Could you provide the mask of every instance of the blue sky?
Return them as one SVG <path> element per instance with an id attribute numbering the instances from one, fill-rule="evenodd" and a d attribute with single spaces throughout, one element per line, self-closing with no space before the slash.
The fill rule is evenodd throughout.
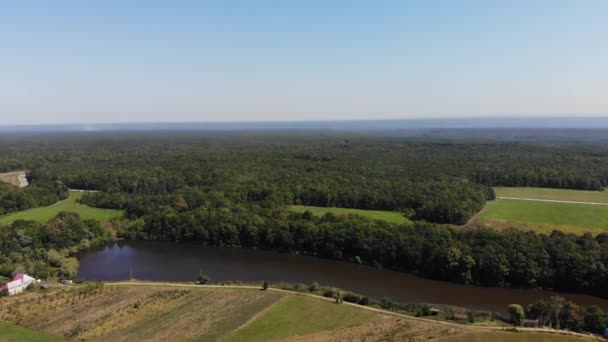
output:
<path id="1" fill-rule="evenodd" d="M 432 1 L 359 1 L 355 0 L 247 1 L 54 1 L 6 1 L 0 3 L 0 117 L 2 124 L 188 121 L 323 120 L 482 116 L 575 115 L 608 115 L 608 0 L 559 1 Z"/>

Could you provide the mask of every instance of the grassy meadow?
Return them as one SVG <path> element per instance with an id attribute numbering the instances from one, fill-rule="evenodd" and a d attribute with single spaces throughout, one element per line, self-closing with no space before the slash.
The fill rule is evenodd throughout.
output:
<path id="1" fill-rule="evenodd" d="M 34 330 L 10 324 L 0 323 L 0 342 L 21 342 L 25 341 L 48 342 L 57 342 L 62 341 L 62 339 L 44 332 Z"/>
<path id="2" fill-rule="evenodd" d="M 343 208 L 321 207 L 307 206 L 295 205 L 288 208 L 293 211 L 302 213 L 308 210 L 315 216 L 322 216 L 328 213 L 332 213 L 336 215 L 357 215 L 369 218 L 371 219 L 384 221 L 397 224 L 402 224 L 412 222 L 404 216 L 400 212 L 388 211 L 366 210 Z"/>
<path id="3" fill-rule="evenodd" d="M 528 198 L 532 199 L 555 200 L 568 201 L 585 202 L 608 203 L 608 191 L 594 191 L 574 190 L 526 187 L 494 187 L 497 196 L 502 197 Z"/>
<path id="4" fill-rule="evenodd" d="M 371 320 L 375 314 L 369 311 L 362 310 L 354 307 L 318 301 L 313 299 L 300 296 L 291 296 L 282 300 L 259 318 L 229 337 L 226 341 L 263 341 L 307 335 L 319 331 L 360 325 Z"/>
<path id="5" fill-rule="evenodd" d="M 547 202 L 542 202 L 502 199 L 490 202 L 479 218 L 489 226 L 508 226 L 511 222 L 515 228 L 531 229 L 544 233 L 549 233 L 555 229 L 577 234 L 582 234 L 586 232 L 590 232 L 595 234 L 608 231 L 608 206 Z"/>
<path id="6" fill-rule="evenodd" d="M 0 216 L 0 225 L 9 225 L 15 221 L 20 219 L 37 221 L 42 223 L 46 222 L 57 215 L 60 212 L 64 211 L 77 213 L 84 219 L 93 219 L 103 223 L 108 221 L 113 218 L 121 215 L 123 211 L 117 210 L 95 208 L 77 203 L 78 200 L 82 197 L 83 193 L 79 192 L 70 192 L 70 195 L 68 199 L 58 202 L 50 206 L 46 207 L 35 208 L 2 216 Z"/>

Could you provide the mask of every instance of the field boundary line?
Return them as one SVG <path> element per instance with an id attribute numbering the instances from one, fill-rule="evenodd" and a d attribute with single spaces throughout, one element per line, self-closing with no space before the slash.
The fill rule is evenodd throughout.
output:
<path id="1" fill-rule="evenodd" d="M 560 200 L 542 199 L 530 198 L 512 197 L 498 196 L 495 198 L 500 199 L 517 200 L 528 201 L 547 202 L 556 203 L 577 204 L 595 205 L 599 205 L 608 206 L 608 203 L 600 202 L 596 202 L 574 201 Z"/>
<path id="2" fill-rule="evenodd" d="M 268 306 L 261 310 L 256 313 L 245 322 L 224 336 L 225 337 L 231 336 L 235 334 L 239 331 L 248 326 L 268 312 L 284 301 L 289 297 L 285 296 L 280 298 L 279 298 L 274 302 Z"/>
<path id="3" fill-rule="evenodd" d="M 357 304 L 348 302 L 344 302 L 340 305 L 346 305 L 382 314 L 395 316 L 417 321 L 467 329 L 479 331 L 501 331 L 505 332 L 516 331 L 531 332 L 575 336 L 597 340 L 597 336 L 593 335 L 549 328 L 536 328 L 493 326 L 483 326 L 467 325 L 412 316 L 401 313 L 386 310 Z M 261 290 L 261 286 L 241 285 L 203 285 L 163 282 L 145 282 L 139 281 L 135 282 L 125 281 L 119 281 L 115 282 L 104 282 L 105 285 L 114 286 L 134 285 L 141 286 L 172 286 L 196 288 L 252 289 Z M 321 301 L 334 303 L 336 299 L 308 293 L 305 293 L 269 287 L 267 291 L 272 291 L 313 298 Z"/>

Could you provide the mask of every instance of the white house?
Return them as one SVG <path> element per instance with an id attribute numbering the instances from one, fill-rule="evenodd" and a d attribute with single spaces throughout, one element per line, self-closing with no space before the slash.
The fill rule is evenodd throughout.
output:
<path id="1" fill-rule="evenodd" d="M 0 288 L 0 292 L 7 291 L 9 295 L 17 294 L 23 291 L 30 285 L 36 282 L 34 278 L 22 273 L 18 273 L 13 277 L 12 281 L 1 287 Z"/>

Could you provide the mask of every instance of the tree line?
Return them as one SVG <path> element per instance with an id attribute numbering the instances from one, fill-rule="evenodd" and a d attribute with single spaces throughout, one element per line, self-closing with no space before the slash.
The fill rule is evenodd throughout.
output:
<path id="1" fill-rule="evenodd" d="M 578 305 L 559 296 L 553 296 L 548 300 L 544 300 L 528 305 L 527 309 L 517 304 L 513 304 L 508 307 L 509 316 L 512 323 L 518 326 L 523 325 L 525 319 L 537 320 L 539 326 L 548 326 L 557 329 L 563 329 L 578 332 L 585 331 L 599 334 L 603 334 L 608 324 L 608 314 L 603 311 L 603 309 L 596 305 L 586 306 L 588 307 Z"/>
<path id="2" fill-rule="evenodd" d="M 344 216 L 327 215 L 317 218 L 309 212 L 301 214 L 292 212 L 282 207 L 265 207 L 254 204 L 235 203 L 219 192 L 189 191 L 174 195 L 135 198 L 125 203 L 125 218 L 116 223 L 119 236 L 130 239 L 180 241 L 198 241 L 207 245 L 259 248 L 347 261 L 359 260 L 367 264 L 407 272 L 434 279 L 486 286 L 515 287 L 541 287 L 561 291 L 586 293 L 606 297 L 605 289 L 608 284 L 608 234 L 578 236 L 555 231 L 548 235 L 512 230 L 497 231 L 483 228 L 477 229 L 450 228 L 419 220 L 412 224 L 396 225 L 352 215 Z M 89 194 L 98 197 L 107 195 Z"/>
<path id="3" fill-rule="evenodd" d="M 48 206 L 60 200 L 66 199 L 69 195 L 68 189 L 61 181 L 41 181 L 32 183 L 29 187 L 21 188 L 0 182 L 0 215 L 41 206 Z"/>

